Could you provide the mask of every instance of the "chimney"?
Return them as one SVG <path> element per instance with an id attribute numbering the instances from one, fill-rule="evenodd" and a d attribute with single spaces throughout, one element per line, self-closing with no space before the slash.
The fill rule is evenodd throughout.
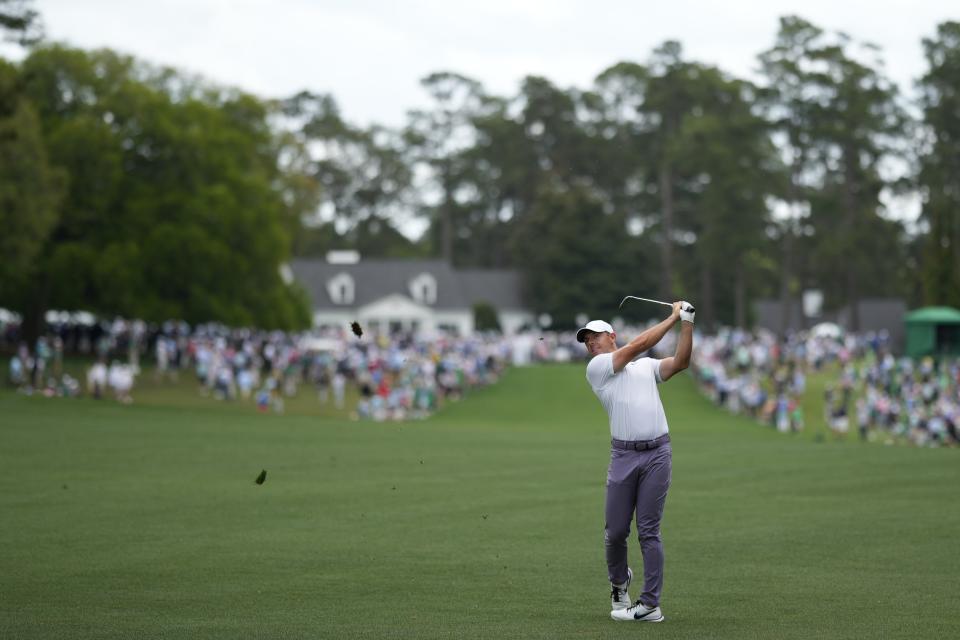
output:
<path id="1" fill-rule="evenodd" d="M 330 264 L 346 265 L 347 264 L 357 264 L 360 260 L 360 255 L 358 251 L 352 250 L 337 250 L 333 251 L 329 251 L 326 256 L 326 261 Z"/>

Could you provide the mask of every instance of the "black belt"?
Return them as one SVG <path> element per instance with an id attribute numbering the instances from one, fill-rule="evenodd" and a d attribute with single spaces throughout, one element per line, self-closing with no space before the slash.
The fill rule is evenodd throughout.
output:
<path id="1" fill-rule="evenodd" d="M 669 434 L 665 434 L 653 440 L 641 441 L 627 441 L 615 439 L 611 440 L 612 447 L 616 449 L 642 451 L 656 448 L 666 443 L 670 442 Z"/>

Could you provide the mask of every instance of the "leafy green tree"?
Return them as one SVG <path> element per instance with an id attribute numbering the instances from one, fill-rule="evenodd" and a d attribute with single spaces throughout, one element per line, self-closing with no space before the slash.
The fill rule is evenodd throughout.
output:
<path id="1" fill-rule="evenodd" d="M 39 118 L 20 90 L 16 68 L 0 60 L 0 228 L 3 232 L 0 236 L 0 296 L 9 296 L 23 283 L 24 275 L 30 271 L 58 219 L 60 202 L 65 188 L 65 176 L 63 172 L 52 167 L 44 144 Z"/>
<path id="2" fill-rule="evenodd" d="M 460 162 L 462 170 L 458 172 L 457 210 L 453 252 L 459 264 L 481 267 L 508 267 L 516 265 L 516 261 L 511 249 L 510 238 L 517 223 L 529 209 L 534 199 L 539 175 L 535 152 L 525 133 L 523 122 L 510 114 L 511 103 L 505 99 L 494 98 L 486 112 L 473 118 L 475 140 L 473 145 L 463 150 Z"/>
<path id="3" fill-rule="evenodd" d="M 286 127 L 283 102 L 278 100 L 271 105 L 274 116 L 273 126 L 277 132 L 276 140 L 279 171 L 277 185 L 285 205 L 284 227 L 287 235 L 291 240 L 291 253 L 295 256 L 321 254 L 337 246 L 337 235 L 332 224 L 326 224 L 316 219 L 322 201 L 320 186 L 306 142 L 302 136 Z M 324 232 L 328 227 L 330 231 L 329 238 Z"/>
<path id="4" fill-rule="evenodd" d="M 920 246 L 921 286 L 924 304 L 960 307 L 960 22 L 951 21 L 938 24 L 936 37 L 923 39 L 923 47 L 928 69 L 919 82 L 923 112 L 924 135 L 920 163 L 920 180 L 923 202 L 922 219 L 929 228 Z"/>
<path id="5" fill-rule="evenodd" d="M 501 327 L 499 321 L 496 308 L 491 304 L 487 302 L 479 302 L 473 305 L 474 324 L 477 331 L 501 331 Z"/>
<path id="6" fill-rule="evenodd" d="M 626 234 L 622 216 L 604 211 L 603 201 L 587 188 L 559 186 L 543 191 L 535 201 L 533 209 L 520 221 L 513 239 L 515 252 L 526 277 L 527 295 L 538 313 L 546 312 L 553 317 L 557 329 L 573 327 L 578 314 L 585 313 L 594 317 L 612 317 L 617 315 L 647 318 L 642 310 L 627 309 L 618 310 L 619 301 L 631 291 L 645 291 L 655 283 L 656 276 L 647 255 L 653 255 L 645 238 L 635 238 Z"/>
<path id="7" fill-rule="evenodd" d="M 778 164 L 766 123 L 754 113 L 755 89 L 747 83 L 730 78 L 715 68 L 683 59 L 679 43 L 668 42 L 656 50 L 648 66 L 623 61 L 606 70 L 597 78 L 597 91 L 603 103 L 604 118 L 595 138 L 616 140 L 618 144 L 603 151 L 610 159 L 607 173 L 615 178 L 615 183 L 606 187 L 615 208 L 623 211 L 631 227 L 637 226 L 656 238 L 659 249 L 659 293 L 665 300 L 686 297 L 697 300 L 701 321 L 709 327 L 718 317 L 727 322 L 746 323 L 748 300 L 747 282 L 756 280 L 752 273 L 762 261 L 768 213 L 766 198 L 775 187 Z"/>
<path id="8" fill-rule="evenodd" d="M 404 136 L 412 166 L 423 166 L 429 178 L 421 190 L 421 208 L 431 223 L 428 233 L 443 260 L 453 264 L 456 259 L 454 251 L 461 221 L 470 205 L 472 190 L 464 187 L 464 176 L 472 167 L 465 157 L 465 151 L 474 145 L 476 135 L 474 119 L 481 116 L 493 103 L 489 100 L 481 84 L 474 80 L 455 73 L 441 72 L 426 76 L 421 82 L 433 101 L 433 109 L 411 111 Z M 462 229 L 469 237 L 469 227 Z"/>
<path id="9" fill-rule="evenodd" d="M 268 107 L 252 96 L 178 80 L 175 72 L 154 69 L 108 51 L 87 52 L 55 46 L 35 49 L 22 64 L 23 91 L 39 113 L 48 152 L 69 174 L 69 183 L 56 224 L 15 299 L 35 329 L 45 308 L 85 308 L 95 312 L 156 320 L 182 318 L 192 322 L 216 320 L 235 325 L 294 328 L 310 321 L 303 293 L 283 282 L 279 267 L 287 257 L 289 244 L 283 221 L 288 211 L 278 187 L 277 143 L 268 124 Z"/>
<path id="10" fill-rule="evenodd" d="M 900 293 L 889 289 L 889 283 L 898 281 L 897 272 L 902 261 L 902 227 L 881 217 L 883 209 L 881 195 L 892 183 L 880 170 L 885 161 L 903 154 L 903 132 L 908 121 L 900 104 L 897 88 L 885 77 L 876 47 L 867 44 L 856 49 L 848 37 L 840 33 L 832 37 L 798 17 L 783 18 L 777 45 L 768 54 L 768 74 L 780 98 L 779 111 L 786 121 L 780 129 L 786 132 L 794 177 L 792 184 L 797 185 L 799 172 L 807 189 L 810 208 L 809 225 L 815 233 L 803 240 L 812 275 L 822 285 L 832 306 L 849 305 L 851 328 L 859 328 L 858 302 L 864 295 Z M 877 261 L 873 252 L 881 247 L 892 250 L 885 261 Z M 877 59 L 863 60 L 864 56 L 875 55 Z"/>
<path id="11" fill-rule="evenodd" d="M 328 232 L 313 233 L 313 241 L 325 235 L 333 245 L 312 248 L 314 254 L 337 248 L 355 248 L 364 256 L 393 257 L 419 253 L 413 243 L 397 230 L 394 221 L 405 219 L 412 208 L 410 201 L 412 172 L 399 137 L 387 129 L 375 126 L 365 130 L 352 125 L 344 120 L 334 99 L 330 96 L 303 92 L 284 102 L 283 113 L 294 122 L 293 134 L 299 148 L 315 150 L 300 159 L 297 175 L 312 178 L 318 188 L 311 222 L 331 223 L 335 234 L 331 236 Z M 298 247 L 298 254 L 305 255 L 302 247 Z"/>
<path id="12" fill-rule="evenodd" d="M 779 146 L 788 174 L 784 196 L 785 212 L 774 227 L 779 239 L 779 292 L 781 303 L 780 331 L 785 332 L 792 314 L 792 304 L 798 289 L 798 267 L 797 245 L 810 210 L 809 190 L 815 187 L 811 182 L 812 177 L 819 174 L 813 155 L 813 134 L 815 103 L 809 99 L 808 66 L 809 48 L 823 36 L 823 30 L 797 16 L 782 17 L 774 46 L 760 54 L 761 71 L 765 80 L 764 91 L 760 92 L 758 102 L 779 141 Z"/>
<path id="13" fill-rule="evenodd" d="M 432 107 L 412 113 L 403 131 L 350 125 L 331 96 L 306 93 L 270 103 L 105 51 L 86 52 L 60 47 L 36 48 L 19 67 L 0 66 L 0 220 L 16 232 L 0 239 L 6 260 L 0 267 L 0 302 L 39 319 L 47 306 L 83 307 L 104 313 L 290 327 L 306 320 L 304 293 L 283 283 L 278 266 L 290 255 L 320 255 L 333 248 L 356 248 L 366 257 L 441 256 L 461 266 L 518 267 L 526 274 L 532 306 L 567 323 L 579 312 L 610 314 L 626 289 L 697 300 L 702 323 L 747 323 L 750 298 L 778 287 L 785 304 L 801 285 L 823 287 L 830 306 L 855 305 L 862 296 L 903 292 L 910 261 L 922 266 L 923 294 L 930 302 L 960 298 L 956 166 L 958 23 L 944 23 L 924 45 L 930 69 L 921 81 L 924 130 L 920 177 L 927 236 L 911 241 L 900 224 L 884 217 L 883 197 L 894 185 L 883 164 L 903 155 L 908 120 L 873 51 L 793 16 L 783 18 L 774 45 L 759 56 L 766 85 L 760 89 L 708 65 L 685 59 L 679 42 L 665 42 L 644 65 L 623 61 L 602 72 L 590 90 L 557 87 L 544 77 L 526 77 L 513 97 L 492 96 L 470 78 L 446 71 L 423 79 Z M 0 29 L 20 35 L 38 24 L 29 2 L 0 2 Z M 414 243 L 400 232 L 413 215 L 429 222 L 424 238 Z M 786 218 L 770 218 L 774 201 L 794 213 Z"/>
<path id="14" fill-rule="evenodd" d="M 457 248 L 463 254 L 475 256 L 473 264 L 520 267 L 529 283 L 530 303 L 571 323 L 578 312 L 599 307 L 612 312 L 617 301 L 599 300 L 581 294 L 592 290 L 596 270 L 601 270 L 612 278 L 632 278 L 635 283 L 652 274 L 637 275 L 633 260 L 639 253 L 638 246 L 644 244 L 627 232 L 624 211 L 616 205 L 624 165 L 614 152 L 618 141 L 604 136 L 604 103 L 597 93 L 560 89 L 544 78 L 530 77 L 523 80 L 519 94 L 510 100 L 487 101 L 485 112 L 472 118 L 475 144 L 460 155 L 463 168 L 457 175 L 460 190 L 472 196 L 461 201 L 460 219 L 468 223 L 470 229 L 458 228 L 458 235 L 478 249 Z M 600 259 L 587 244 L 577 244 L 575 215 L 583 216 L 582 223 L 600 226 L 610 234 L 603 241 L 607 258 Z M 554 299 L 561 294 L 545 284 L 557 281 L 556 271 L 567 274 L 558 285 L 566 296 L 581 297 L 577 304 L 541 298 L 548 291 Z M 593 256 L 591 269 L 571 270 L 554 262 L 563 259 L 568 264 L 583 260 L 584 255 Z M 611 261 L 611 253 L 625 258 Z M 592 220 L 593 213 L 599 211 L 600 218 Z"/>
<path id="15" fill-rule="evenodd" d="M 389 218 L 374 217 L 362 220 L 345 236 L 348 241 L 348 246 L 354 248 L 363 256 L 385 258 L 428 258 L 425 245 L 413 242 L 397 228 Z"/>
<path id="16" fill-rule="evenodd" d="M 709 84 L 701 81 L 708 69 L 699 64 L 684 59 L 681 44 L 669 40 L 654 50 L 647 66 L 623 61 L 602 72 L 597 79 L 598 94 L 605 104 L 605 124 L 596 138 L 613 138 L 619 144 L 606 150 L 611 157 L 610 171 L 621 185 L 612 189 L 616 205 L 627 208 L 627 220 L 656 236 L 659 259 L 658 293 L 661 298 L 673 300 L 683 295 L 690 297 L 687 268 L 689 260 L 679 265 L 675 259 L 678 244 L 692 232 L 681 224 L 680 216 L 685 211 L 689 222 L 697 194 L 696 173 L 690 174 L 680 161 L 685 152 L 683 134 L 685 122 L 695 114 L 701 114 L 710 97 Z"/>
<path id="17" fill-rule="evenodd" d="M 578 181 L 585 183 L 591 180 L 598 168 L 594 163 L 598 159 L 597 146 L 584 125 L 581 109 L 583 105 L 582 95 L 574 89 L 566 90 L 557 87 L 544 77 L 530 76 L 523 80 L 518 101 L 521 109 L 520 116 L 528 139 L 535 153 L 537 164 L 542 175 L 540 185 L 569 185 Z"/>
<path id="18" fill-rule="evenodd" d="M 523 261 L 511 239 L 536 205 L 542 189 L 571 184 L 593 182 L 592 174 L 602 170 L 597 153 L 591 147 L 578 110 L 583 104 L 580 92 L 560 90 L 544 78 L 528 77 L 523 81 L 518 95 L 510 99 L 487 97 L 470 114 L 473 144 L 458 153 L 454 174 L 457 185 L 454 202 L 457 211 L 454 243 L 460 262 L 477 266 L 507 267 L 520 265 Z"/>
<path id="19" fill-rule="evenodd" d="M 658 126 L 657 117 L 646 112 L 646 103 L 651 74 L 649 67 L 632 62 L 620 62 L 602 72 L 595 81 L 595 95 L 599 103 L 598 109 L 602 114 L 594 127 L 594 139 L 608 141 L 602 153 L 608 158 L 605 174 L 610 178 L 603 186 L 614 207 L 623 211 L 628 225 L 633 228 L 656 233 L 661 227 L 663 204 L 658 187 L 657 159 L 652 146 Z M 672 247 L 665 250 L 661 247 L 660 268 L 672 263 Z M 658 289 L 663 294 L 663 282 Z M 673 215 L 672 203 L 669 214 Z"/>
<path id="20" fill-rule="evenodd" d="M 654 51 L 649 65 L 650 75 L 641 113 L 646 124 L 643 138 L 650 151 L 652 174 L 656 176 L 656 191 L 659 202 L 658 221 L 661 277 L 660 296 L 664 299 L 675 299 L 684 288 L 679 277 L 674 258 L 675 247 L 677 240 L 677 210 L 686 206 L 680 193 L 689 176 L 682 175 L 677 166 L 678 138 L 685 119 L 697 110 L 700 101 L 698 82 L 701 70 L 700 65 L 683 59 L 680 42 L 668 41 Z"/>
<path id="21" fill-rule="evenodd" d="M 767 243 L 766 231 L 769 221 L 768 199 L 777 192 L 781 171 L 776 151 L 769 136 L 769 126 L 753 109 L 755 89 L 749 83 L 725 77 L 719 70 L 703 66 L 695 76 L 699 95 L 697 108 L 682 122 L 674 143 L 674 161 L 683 174 L 694 177 L 686 184 L 688 207 L 678 218 L 681 227 L 693 233 L 697 240 L 680 253 L 696 268 L 698 312 L 703 312 L 702 324 L 710 330 L 718 320 L 747 327 L 748 284 L 756 279 L 753 273 Z"/>

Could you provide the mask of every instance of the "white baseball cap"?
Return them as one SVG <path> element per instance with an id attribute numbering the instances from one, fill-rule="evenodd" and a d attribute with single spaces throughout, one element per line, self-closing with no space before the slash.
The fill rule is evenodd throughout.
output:
<path id="1" fill-rule="evenodd" d="M 614 330 L 610 324 L 601 320 L 593 320 L 577 331 L 576 337 L 578 342 L 584 342 L 584 333 L 588 331 L 599 333 L 605 332 L 613 334 Z"/>

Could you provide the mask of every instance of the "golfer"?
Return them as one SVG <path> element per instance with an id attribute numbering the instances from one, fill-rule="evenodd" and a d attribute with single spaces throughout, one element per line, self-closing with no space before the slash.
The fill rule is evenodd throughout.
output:
<path id="1" fill-rule="evenodd" d="M 584 343 L 591 357 L 587 367 L 586 378 L 608 414 L 612 438 L 611 459 L 606 482 L 605 529 L 606 558 L 611 589 L 611 615 L 614 620 L 659 622 L 665 619 L 660 608 L 664 557 L 660 534 L 660 524 L 671 477 L 671 449 L 668 425 L 657 386 L 690 365 L 695 307 L 686 302 L 675 302 L 670 317 L 643 332 L 623 347 L 617 348 L 613 328 L 605 321 L 593 320 L 577 331 L 577 341 Z M 627 590 L 634 575 L 627 562 L 627 540 L 634 511 L 644 564 L 644 587 L 639 599 L 632 603 Z M 679 320 L 681 328 L 674 356 L 660 359 L 638 357 L 658 343 Z"/>

